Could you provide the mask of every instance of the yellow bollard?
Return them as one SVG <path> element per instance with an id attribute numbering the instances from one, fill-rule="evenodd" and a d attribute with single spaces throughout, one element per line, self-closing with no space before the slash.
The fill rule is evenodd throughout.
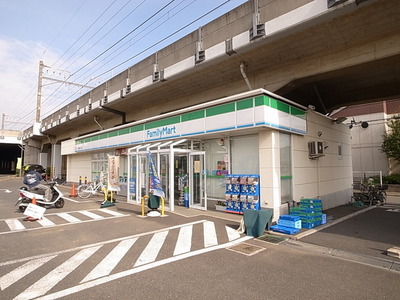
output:
<path id="1" fill-rule="evenodd" d="M 108 192 L 106 188 L 103 188 L 104 200 L 105 203 L 107 200 Z"/>
<path id="2" fill-rule="evenodd" d="M 145 199 L 150 197 L 146 195 L 147 196 L 142 197 L 142 202 L 141 200 L 142 208 L 142 216 L 146 215 L 145 214 Z"/>
<path id="3" fill-rule="evenodd" d="M 164 197 L 161 197 L 161 204 L 162 208 L 161 215 L 164 216 L 165 209 L 163 208 L 165 208 L 164 201 Z"/>

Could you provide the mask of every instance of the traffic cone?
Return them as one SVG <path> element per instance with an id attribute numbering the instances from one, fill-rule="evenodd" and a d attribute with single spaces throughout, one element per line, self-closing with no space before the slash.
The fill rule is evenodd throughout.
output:
<path id="1" fill-rule="evenodd" d="M 32 203 L 33 205 L 37 205 L 36 199 L 34 196 L 32 199 Z"/>
<path id="2" fill-rule="evenodd" d="M 73 182 L 71 192 L 69 196 L 70 197 L 77 197 L 77 193 L 76 188 L 74 183 Z"/>

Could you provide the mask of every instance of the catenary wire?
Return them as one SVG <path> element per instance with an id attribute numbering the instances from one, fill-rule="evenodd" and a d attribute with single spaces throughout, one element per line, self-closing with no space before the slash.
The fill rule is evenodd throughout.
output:
<path id="1" fill-rule="evenodd" d="M 102 73 L 98 75 L 94 78 L 91 78 L 86 84 L 90 83 L 93 79 L 97 78 L 115 69 L 131 60 L 135 58 L 141 54 L 153 48 L 169 38 L 175 35 L 179 32 L 206 16 L 227 3 L 231 1 L 232 0 L 228 0 L 223 3 L 215 8 L 206 13 L 188 24 L 177 30 L 171 34 L 148 47 L 137 54 L 133 56 L 119 64 Z M 78 91 L 75 92 L 66 99 L 55 108 L 52 111 L 48 112 L 48 116 L 49 115 L 54 112 L 55 109 L 63 104 L 80 91 L 83 88 L 79 88 Z M 82 69 L 88 65 L 87 63 L 85 66 L 81 68 L 77 71 L 75 73 L 82 70 Z M 119 42 L 126 38 L 129 34 L 123 38 L 118 41 Z M 111 47 L 102 53 L 104 53 L 111 49 L 114 45 Z M 95 60 L 94 58 L 91 62 Z M 97 59 L 99 56 L 95 58 Z"/>
<path id="2" fill-rule="evenodd" d="M 138 53 L 134 56 L 128 59 L 114 67 L 87 81 L 84 85 L 85 85 L 89 84 L 92 80 L 101 76 L 105 74 L 122 65 L 138 56 L 147 51 L 166 40 L 167 39 L 175 35 L 189 26 L 203 18 L 213 12 L 227 3 L 231 1 L 232 0 L 227 0 L 218 6 L 209 11 L 201 16 L 177 30 L 166 37 L 162 39 L 143 50 Z M 75 94 L 71 95 L 61 103 L 56 107 L 58 107 L 63 104 L 71 98 L 71 97 Z"/>

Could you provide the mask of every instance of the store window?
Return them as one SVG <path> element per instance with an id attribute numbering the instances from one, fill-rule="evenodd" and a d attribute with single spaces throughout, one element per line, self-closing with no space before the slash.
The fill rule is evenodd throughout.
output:
<path id="1" fill-rule="evenodd" d="M 208 199 L 225 199 L 225 175 L 229 173 L 228 146 L 228 139 L 213 139 L 204 141 L 204 149 L 206 153 L 207 182 L 207 195 Z"/>
<path id="2" fill-rule="evenodd" d="M 105 180 L 107 177 L 108 159 L 108 155 L 112 155 L 115 153 L 111 152 L 107 152 L 109 153 L 93 153 L 92 156 L 92 165 L 91 172 L 92 176 L 91 181 L 102 179 L 100 180 Z"/>
<path id="3" fill-rule="evenodd" d="M 245 136 L 231 137 L 231 154 L 232 174 L 255 174 L 259 175 L 259 139 L 258 135 L 247 135 Z"/>
<path id="4" fill-rule="evenodd" d="M 280 161 L 281 183 L 281 203 L 285 203 L 293 200 L 292 197 L 292 170 L 291 147 L 291 135 L 282 133 L 280 133 Z"/>

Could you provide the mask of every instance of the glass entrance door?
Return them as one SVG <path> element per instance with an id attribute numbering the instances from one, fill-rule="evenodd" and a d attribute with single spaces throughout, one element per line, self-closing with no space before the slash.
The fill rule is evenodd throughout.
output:
<path id="1" fill-rule="evenodd" d="M 205 166 L 205 152 L 191 152 L 189 155 L 189 206 L 193 208 L 205 210 L 207 209 L 206 187 Z"/>

